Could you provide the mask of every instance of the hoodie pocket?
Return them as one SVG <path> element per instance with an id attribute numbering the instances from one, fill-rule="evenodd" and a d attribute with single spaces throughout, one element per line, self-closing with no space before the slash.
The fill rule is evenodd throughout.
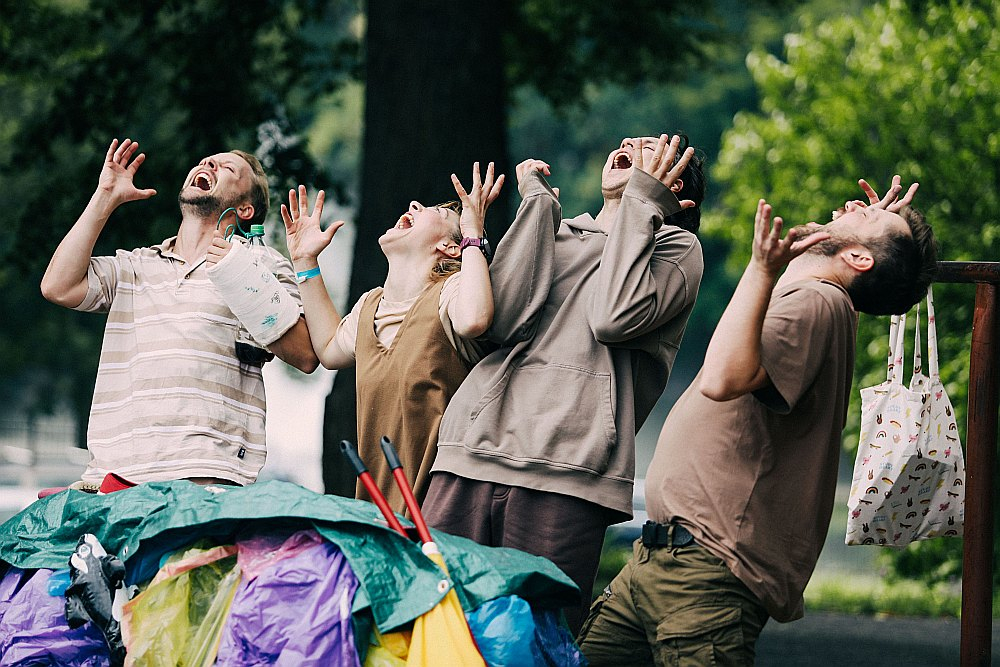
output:
<path id="1" fill-rule="evenodd" d="M 467 442 L 476 450 L 520 461 L 552 464 L 604 474 L 617 442 L 613 406 L 612 375 L 564 365 L 533 366 L 511 367 L 485 395 L 471 415 L 472 424 Z"/>

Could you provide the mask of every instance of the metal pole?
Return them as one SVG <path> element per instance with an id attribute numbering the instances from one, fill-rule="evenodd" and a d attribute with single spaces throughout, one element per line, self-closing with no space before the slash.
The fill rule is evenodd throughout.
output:
<path id="1" fill-rule="evenodd" d="M 998 332 L 1000 305 L 1000 289 L 996 284 L 977 283 L 970 357 L 970 378 L 966 458 L 967 462 L 963 557 L 961 637 L 961 663 L 963 667 L 983 666 L 991 664 L 991 653 L 994 516 L 993 479 L 996 460 L 998 402 L 998 375 L 993 367 L 1000 351 Z"/>

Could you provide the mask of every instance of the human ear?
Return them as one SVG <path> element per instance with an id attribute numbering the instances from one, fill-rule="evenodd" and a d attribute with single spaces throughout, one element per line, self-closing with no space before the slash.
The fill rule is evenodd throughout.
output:
<path id="1" fill-rule="evenodd" d="M 442 242 L 438 248 L 440 252 L 451 259 L 455 259 L 461 256 L 461 250 L 458 244 L 451 242 Z"/>
<path id="2" fill-rule="evenodd" d="M 236 211 L 239 218 L 243 220 L 248 220 L 252 219 L 255 211 L 254 207 L 250 204 L 246 204 L 237 208 Z"/>
<path id="3" fill-rule="evenodd" d="M 679 193 L 683 189 L 684 183 L 682 179 L 678 178 L 670 187 L 670 190 L 675 193 Z"/>
<path id="4" fill-rule="evenodd" d="M 849 267 L 858 272 L 865 272 L 870 270 L 874 265 L 874 259 L 870 251 L 862 246 L 851 246 L 840 251 L 840 257 Z"/>

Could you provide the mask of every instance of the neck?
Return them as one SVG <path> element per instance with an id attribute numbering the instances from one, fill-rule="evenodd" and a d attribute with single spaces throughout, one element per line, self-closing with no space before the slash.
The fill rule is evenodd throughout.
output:
<path id="1" fill-rule="evenodd" d="M 205 255 L 212 241 L 216 227 L 217 218 L 200 216 L 192 212 L 182 210 L 182 220 L 178 232 L 175 247 L 175 252 L 189 263 L 199 260 Z"/>
<path id="2" fill-rule="evenodd" d="M 432 281 L 430 275 L 436 261 L 436 257 L 425 258 L 417 258 L 406 255 L 390 257 L 388 274 L 383 289 L 383 298 L 391 302 L 406 301 L 419 295 Z"/>
<path id="3" fill-rule="evenodd" d="M 603 206 L 595 218 L 595 222 L 607 233 L 611 229 L 611 224 L 621 204 L 621 198 L 609 199 L 605 198 Z"/>
<path id="4" fill-rule="evenodd" d="M 805 253 L 791 261 L 776 283 L 776 287 L 780 287 L 805 280 L 824 280 L 838 284 L 845 287 L 848 283 L 847 278 L 836 270 L 837 265 L 832 257 L 809 253 Z"/>

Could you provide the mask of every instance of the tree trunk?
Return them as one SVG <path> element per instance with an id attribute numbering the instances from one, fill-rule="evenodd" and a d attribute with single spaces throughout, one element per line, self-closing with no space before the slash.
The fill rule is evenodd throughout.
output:
<path id="1" fill-rule="evenodd" d="M 362 162 L 361 196 L 350 286 L 351 305 L 365 291 L 383 283 L 388 266 L 376 239 L 405 212 L 411 199 L 430 205 L 457 198 L 449 176 L 455 172 L 468 187 L 473 161 L 497 162 L 497 172 L 509 176 L 503 198 L 494 205 L 487 226 L 494 246 L 508 223 L 507 202 L 517 183 L 507 164 L 505 128 L 506 98 L 501 32 L 506 14 L 503 3 L 460 3 L 443 0 L 378 0 L 367 4 L 365 123 Z M 355 373 L 339 371 L 325 408 L 323 473 L 327 492 L 353 496 L 354 476 L 346 467 L 337 446 L 342 439 L 356 440 Z"/>

